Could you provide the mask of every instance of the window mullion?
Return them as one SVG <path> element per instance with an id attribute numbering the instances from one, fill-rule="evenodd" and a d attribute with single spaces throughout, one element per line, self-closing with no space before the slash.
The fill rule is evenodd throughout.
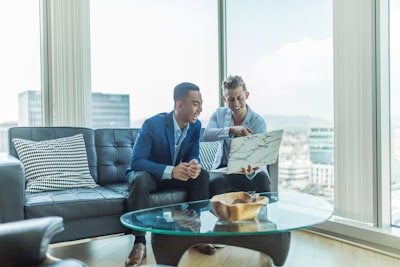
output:
<path id="1" fill-rule="evenodd" d="M 375 156 L 376 168 L 376 187 L 377 191 L 376 198 L 376 226 L 381 227 L 389 227 L 391 224 L 391 152 L 390 115 L 390 96 L 389 73 L 389 5 L 388 0 L 377 0 L 376 7 L 376 89 L 376 115 L 377 123 L 376 132 L 377 144 Z"/>

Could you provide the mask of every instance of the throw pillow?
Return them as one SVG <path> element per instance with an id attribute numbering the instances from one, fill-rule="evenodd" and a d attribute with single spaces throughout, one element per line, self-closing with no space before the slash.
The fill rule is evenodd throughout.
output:
<path id="1" fill-rule="evenodd" d="M 82 134 L 78 134 L 73 136 L 43 141 L 34 141 L 16 138 L 12 140 L 21 161 L 25 169 L 26 181 L 26 193 L 32 193 L 53 190 L 58 190 L 72 188 L 84 187 L 93 188 L 97 186 L 92 177 L 89 170 L 87 157 L 84 140 Z"/>
<path id="2" fill-rule="evenodd" d="M 206 142 L 202 141 L 204 142 L 200 142 L 200 153 L 199 155 L 202 168 L 206 170 L 211 170 L 217 150 L 219 146 L 219 142 L 218 141 L 212 142 Z"/>

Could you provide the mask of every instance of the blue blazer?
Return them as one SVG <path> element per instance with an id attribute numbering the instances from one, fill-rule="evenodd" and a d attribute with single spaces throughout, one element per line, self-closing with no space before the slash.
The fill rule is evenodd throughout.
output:
<path id="1" fill-rule="evenodd" d="M 200 164 L 199 153 L 199 142 L 201 126 L 201 122 L 198 120 L 194 123 L 191 122 L 186 136 L 181 145 L 181 147 L 177 157 L 176 162 L 173 162 L 175 149 L 174 127 L 173 116 L 173 112 L 168 113 L 160 113 L 146 120 L 143 124 L 140 130 L 134 145 L 131 161 L 131 165 L 127 172 L 127 179 L 133 171 L 146 171 L 161 181 L 163 173 L 167 165 L 175 166 L 182 162 L 188 162 L 193 159 L 197 159 Z"/>

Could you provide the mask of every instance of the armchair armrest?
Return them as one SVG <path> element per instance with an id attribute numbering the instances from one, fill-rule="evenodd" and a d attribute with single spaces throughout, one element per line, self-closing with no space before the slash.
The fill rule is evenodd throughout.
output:
<path id="1" fill-rule="evenodd" d="M 20 160 L 8 154 L 4 153 L 0 153 L 0 222 L 6 222 L 20 220 L 24 219 L 24 210 L 25 188 L 25 175 L 23 166 Z"/>
<path id="2" fill-rule="evenodd" d="M 0 262 L 2 266 L 29 266 L 39 264 L 45 260 L 49 242 L 50 242 L 52 237 L 57 233 L 63 230 L 63 218 L 54 216 L 52 217 L 45 217 L 19 221 L 0 224 Z"/>

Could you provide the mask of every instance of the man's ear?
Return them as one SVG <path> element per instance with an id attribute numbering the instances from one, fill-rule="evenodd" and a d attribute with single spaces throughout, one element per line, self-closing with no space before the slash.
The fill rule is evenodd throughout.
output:
<path id="1" fill-rule="evenodd" d="M 250 93 L 247 91 L 245 93 L 246 97 L 246 101 L 248 98 Z"/>
<path id="2" fill-rule="evenodd" d="M 221 97 L 224 102 L 227 103 L 227 100 L 225 96 L 223 94 Z"/>
<path id="3" fill-rule="evenodd" d="M 177 100 L 175 104 L 175 108 L 178 109 L 182 108 L 183 102 L 181 100 Z"/>

